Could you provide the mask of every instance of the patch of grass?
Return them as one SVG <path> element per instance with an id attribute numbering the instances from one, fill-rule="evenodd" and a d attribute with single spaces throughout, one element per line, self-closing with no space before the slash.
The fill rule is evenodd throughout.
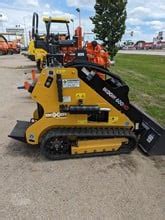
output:
<path id="1" fill-rule="evenodd" d="M 128 85 L 130 89 L 129 97 L 131 102 L 135 103 L 142 108 L 149 114 L 157 120 L 160 124 L 165 125 L 165 56 L 160 56 L 140 55 L 118 54 L 116 57 L 116 62 L 115 66 L 111 68 L 112 72 L 117 73 Z"/>

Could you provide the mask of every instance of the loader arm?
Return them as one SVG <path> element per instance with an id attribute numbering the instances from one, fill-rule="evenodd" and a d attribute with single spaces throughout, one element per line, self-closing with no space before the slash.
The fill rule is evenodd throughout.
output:
<path id="1" fill-rule="evenodd" d="M 69 63 L 64 66 L 68 67 L 71 66 L 77 68 L 79 71 L 79 77 L 83 79 L 86 83 L 96 91 L 107 101 L 115 106 L 119 110 L 124 113 L 134 122 L 135 126 L 135 133 L 139 136 L 138 141 L 138 145 L 141 150 L 145 153 L 149 155 L 165 155 L 165 129 L 160 125 L 151 117 L 134 105 L 129 102 L 128 95 L 129 89 L 125 82 L 121 80 L 118 76 L 112 73 L 107 69 L 102 67 L 102 66 L 84 61 L 85 62 L 75 62 Z M 96 74 L 90 78 L 89 76 L 92 71 L 100 72 L 112 78 L 111 79 L 103 80 Z M 87 68 L 89 71 L 88 76 L 84 74 L 83 68 Z M 117 98 L 115 100 L 113 95 Z M 115 102 L 118 100 L 121 102 Z M 122 103 L 122 105 L 119 104 Z"/>

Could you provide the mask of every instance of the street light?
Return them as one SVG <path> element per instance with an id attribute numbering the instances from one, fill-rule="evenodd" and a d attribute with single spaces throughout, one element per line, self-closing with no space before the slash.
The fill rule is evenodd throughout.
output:
<path id="1" fill-rule="evenodd" d="M 79 14 L 79 25 L 81 28 L 81 13 L 80 8 L 77 8 L 76 10 Z"/>
<path id="2" fill-rule="evenodd" d="M 25 46 L 28 46 L 28 38 L 27 29 L 26 22 L 26 18 L 30 18 L 32 16 L 29 15 L 27 15 L 23 17 L 24 27 L 24 31 L 25 41 L 25 43 L 26 41 Z"/>
<path id="3" fill-rule="evenodd" d="M 74 19 L 71 19 L 71 21 L 73 25 L 73 36 L 74 34 Z"/>

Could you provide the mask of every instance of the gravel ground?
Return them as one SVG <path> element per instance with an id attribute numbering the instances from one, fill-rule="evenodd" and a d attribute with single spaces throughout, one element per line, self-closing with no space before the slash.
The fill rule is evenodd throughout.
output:
<path id="1" fill-rule="evenodd" d="M 154 219 L 164 220 L 165 212 L 165 168 L 165 157 L 146 157 L 136 150 L 130 155 L 115 156 L 61 161 L 54 162 L 48 161 L 41 157 L 38 148 L 28 146 L 8 138 L 7 136 L 15 124 L 17 119 L 28 120 L 35 106 L 27 92 L 23 91 L 19 91 L 15 88 L 23 83 L 25 77 L 24 72 L 29 72 L 34 63 L 29 61 L 21 55 L 15 55 L 11 56 L 0 56 L 0 87 L 1 91 L 0 102 L 0 168 L 0 219 L 72 219 L 70 220 L 79 219 L 96 219 L 100 220 L 104 219 L 117 220 L 156 220 Z"/>

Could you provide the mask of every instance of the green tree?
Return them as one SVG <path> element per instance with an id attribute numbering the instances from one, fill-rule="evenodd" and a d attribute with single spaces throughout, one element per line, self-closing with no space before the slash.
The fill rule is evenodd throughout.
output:
<path id="1" fill-rule="evenodd" d="M 95 16 L 91 18 L 92 21 L 95 26 L 94 30 L 93 31 L 96 35 L 97 39 L 102 40 L 103 44 L 107 50 L 111 55 L 111 59 L 113 60 L 113 59 L 116 54 L 118 50 L 117 44 L 121 39 L 123 35 L 125 32 L 126 27 L 125 23 L 127 16 L 126 10 L 127 0 L 96 0 L 95 9 Z"/>

